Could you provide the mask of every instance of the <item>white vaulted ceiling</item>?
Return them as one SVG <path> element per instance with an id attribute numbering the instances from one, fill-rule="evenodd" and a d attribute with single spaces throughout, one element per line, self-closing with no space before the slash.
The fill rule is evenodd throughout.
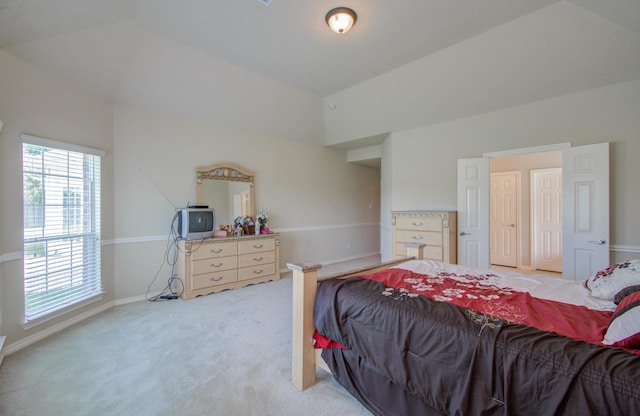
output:
<path id="1" fill-rule="evenodd" d="M 606 35 L 615 34 L 616 39 L 577 47 L 565 53 L 575 55 L 576 62 L 592 63 L 594 53 L 606 52 L 607 65 L 596 68 L 583 67 L 579 74 L 580 88 L 594 88 L 640 76 L 638 59 L 629 59 L 629 54 L 637 52 L 640 39 L 640 0 L 349 0 L 275 0 L 268 6 L 256 0 L 0 0 L 0 47 L 11 54 L 87 91 L 115 101 L 133 101 L 141 104 L 164 99 L 153 91 L 179 78 L 175 76 L 183 67 L 191 71 L 189 78 L 198 77 L 200 83 L 220 83 L 219 88 L 224 90 L 224 80 L 241 73 L 320 97 L 325 97 L 521 19 L 525 33 L 514 32 L 529 44 L 538 37 L 545 42 L 547 33 L 562 35 L 563 25 L 573 12 L 581 19 L 587 13 L 597 17 L 598 25 L 607 25 L 616 30 L 605 30 Z M 336 6 L 351 6 L 358 14 L 358 22 L 349 34 L 337 35 L 329 30 L 323 19 L 327 11 Z M 550 86 L 544 95 L 565 94 L 556 78 L 532 84 L 532 97 L 540 98 L 540 84 Z M 560 6 L 564 17 L 555 21 L 539 11 Z M 535 57 L 539 65 L 555 65 L 551 55 L 548 62 L 543 55 Z M 582 29 L 579 22 L 571 27 L 571 39 Z M 611 44 L 621 45 L 619 50 L 611 50 Z M 493 59 L 478 52 L 479 59 Z M 520 93 L 524 102 L 527 98 L 525 91 Z M 208 69 L 198 73 L 197 67 Z M 522 39 L 509 40 L 517 44 Z M 528 75 L 522 74 L 524 84 Z"/>

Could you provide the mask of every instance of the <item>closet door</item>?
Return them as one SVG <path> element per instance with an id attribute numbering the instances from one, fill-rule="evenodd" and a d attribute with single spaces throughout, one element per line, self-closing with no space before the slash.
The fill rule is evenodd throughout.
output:
<path id="1" fill-rule="evenodd" d="M 531 215 L 532 229 L 532 243 L 533 253 L 532 264 L 536 269 L 557 272 L 562 272 L 562 181 L 562 168 L 537 169 L 531 170 L 531 177 L 532 191 L 531 196 L 532 204 Z"/>
<path id="2" fill-rule="evenodd" d="M 511 267 L 517 267 L 518 263 L 518 226 L 519 172 L 500 172 L 498 173 L 491 173 L 490 206 L 490 261 L 492 265 L 499 265 Z"/>
<path id="3" fill-rule="evenodd" d="M 472 159 L 459 159 L 457 175 L 458 187 L 457 205 L 458 215 L 458 264 L 465 265 L 470 267 L 489 268 L 489 162 L 489 158 L 476 158 Z"/>
<path id="4" fill-rule="evenodd" d="M 568 148 L 563 150 L 563 264 L 562 269 L 564 278 L 583 280 L 609 265 L 610 259 L 609 226 L 609 142 Z"/>

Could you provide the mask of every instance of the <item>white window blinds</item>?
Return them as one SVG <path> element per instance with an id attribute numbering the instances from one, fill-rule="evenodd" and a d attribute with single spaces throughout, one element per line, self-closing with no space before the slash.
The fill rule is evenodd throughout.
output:
<path id="1" fill-rule="evenodd" d="M 22 134 L 23 150 L 24 265 L 25 320 L 30 321 L 60 309 L 88 299 L 102 293 L 100 268 L 101 252 L 100 225 L 100 183 L 101 151 L 74 146 Z"/>

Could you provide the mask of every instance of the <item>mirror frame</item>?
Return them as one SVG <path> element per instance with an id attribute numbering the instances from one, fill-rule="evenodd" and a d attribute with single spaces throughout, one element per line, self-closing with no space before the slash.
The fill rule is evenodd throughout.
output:
<path id="1" fill-rule="evenodd" d="M 206 166 L 201 166 L 196 168 L 196 188 L 198 204 L 203 204 L 202 197 L 202 180 L 213 180 L 229 182 L 245 182 L 249 184 L 249 215 L 255 219 L 255 200 L 254 181 L 255 173 L 239 165 L 228 162 L 224 162 Z"/>

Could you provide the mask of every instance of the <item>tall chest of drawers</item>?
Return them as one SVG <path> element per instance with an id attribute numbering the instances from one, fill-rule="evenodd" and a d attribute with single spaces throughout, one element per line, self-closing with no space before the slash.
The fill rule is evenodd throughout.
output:
<path id="1" fill-rule="evenodd" d="M 218 238 L 190 241 L 181 240 L 178 244 L 179 250 L 177 262 L 177 276 L 183 284 L 184 288 L 181 297 L 186 300 L 198 296 L 230 289 L 236 289 L 247 285 L 279 279 L 279 234 L 270 234 L 253 236 Z"/>
<path id="2" fill-rule="evenodd" d="M 406 243 L 418 243 L 427 244 L 424 248 L 424 258 L 453 264 L 457 263 L 457 247 L 456 243 L 457 215 L 455 211 L 392 211 L 392 251 L 394 259 L 407 258 Z"/>

